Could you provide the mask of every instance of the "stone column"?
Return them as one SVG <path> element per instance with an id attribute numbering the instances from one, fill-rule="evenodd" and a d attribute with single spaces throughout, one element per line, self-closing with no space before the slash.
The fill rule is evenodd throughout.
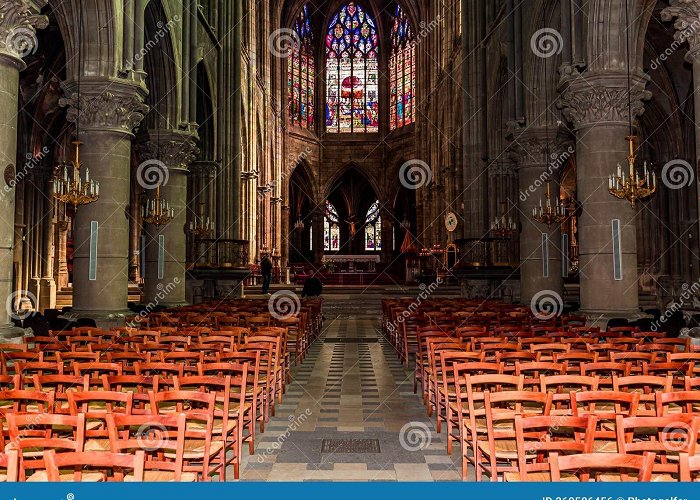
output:
<path id="1" fill-rule="evenodd" d="M 552 292 L 562 298 L 564 293 L 561 266 L 562 259 L 561 238 L 561 228 L 558 224 L 549 227 L 532 219 L 532 210 L 546 198 L 546 181 L 551 180 L 552 203 L 557 203 L 559 196 L 558 169 L 556 160 L 559 156 L 554 140 L 554 132 L 550 131 L 549 137 L 545 128 L 529 128 L 516 139 L 514 146 L 519 176 L 519 197 L 518 206 L 520 221 L 520 259 L 521 301 L 527 305 L 540 292 Z M 548 150 L 551 156 L 547 156 Z"/>
<path id="2" fill-rule="evenodd" d="M 628 145 L 626 138 L 629 134 L 629 98 L 627 73 L 608 71 L 582 75 L 575 72 L 562 84 L 559 104 L 565 115 L 573 124 L 576 132 L 577 178 L 578 198 L 582 204 L 582 214 L 579 220 L 581 309 L 593 323 L 601 324 L 610 317 L 636 318 L 639 314 L 636 226 L 636 212 L 628 201 L 615 198 L 608 191 L 608 175 L 615 173 L 619 164 L 625 172 L 628 168 Z M 652 95 L 645 90 L 646 78 L 635 74 L 632 78 L 631 98 L 633 119 L 644 112 L 643 101 Z M 613 224 L 617 219 L 620 225 L 621 277 L 614 271 Z"/>
<path id="3" fill-rule="evenodd" d="M 674 26 L 676 30 L 674 37 L 677 42 L 687 42 L 690 47 L 685 59 L 692 65 L 693 77 L 693 93 L 694 103 L 695 161 L 692 171 L 680 177 L 684 181 L 693 173 L 697 174 L 697 168 L 700 163 L 700 116 L 700 0 L 670 0 L 670 6 L 661 11 L 661 16 L 664 21 L 670 21 L 675 19 Z M 697 196 L 697 182 L 695 182 L 696 189 L 693 193 L 698 201 L 696 216 L 700 215 L 700 200 Z M 699 270 L 696 264 L 692 279 L 697 280 Z M 698 242 L 692 242 L 692 251 L 696 250 Z"/>
<path id="4" fill-rule="evenodd" d="M 143 102 L 145 91 L 143 86 L 95 78 L 82 80 L 79 100 L 77 92 L 77 82 L 70 81 L 63 84 L 67 98 L 59 100 L 62 106 L 68 106 L 67 120 L 74 123 L 80 115 L 81 173 L 90 168 L 90 178 L 100 182 L 99 200 L 89 205 L 78 207 L 74 227 L 73 317 L 90 317 L 106 327 L 123 321 L 122 316 L 128 313 L 129 221 L 127 205 L 130 201 L 130 176 L 132 131 L 141 121 L 148 108 Z"/>
<path id="5" fill-rule="evenodd" d="M 170 307 L 185 305 L 186 238 L 185 229 L 186 224 L 187 178 L 189 164 L 197 157 L 196 135 L 178 131 L 156 131 L 150 130 L 149 135 L 150 140 L 142 150 L 142 161 L 137 170 L 137 182 L 148 191 L 148 198 L 155 197 L 156 186 L 160 185 L 161 196 L 166 199 L 174 210 L 174 219 L 161 227 L 145 223 L 146 235 L 144 291 L 145 302 Z"/>
<path id="6" fill-rule="evenodd" d="M 37 42 L 34 28 L 45 28 L 48 24 L 48 19 L 44 16 L 35 15 L 30 9 L 30 2 L 23 0 L 3 0 L 0 4 L 0 170 L 2 174 L 0 181 L 0 340 L 4 342 L 22 335 L 23 331 L 14 327 L 10 318 L 15 296 L 12 289 L 13 269 L 13 259 L 15 203 L 15 187 L 18 181 L 17 170 L 15 163 L 17 158 L 17 132 L 19 73 L 26 68 L 21 58 L 35 50 Z"/>

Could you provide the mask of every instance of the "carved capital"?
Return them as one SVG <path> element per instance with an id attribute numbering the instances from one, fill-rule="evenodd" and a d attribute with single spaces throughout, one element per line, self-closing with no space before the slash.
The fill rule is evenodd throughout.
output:
<path id="1" fill-rule="evenodd" d="M 577 129 L 605 123 L 627 124 L 630 119 L 630 107 L 633 120 L 642 115 L 645 109 L 644 102 L 652 97 L 652 93 L 645 89 L 649 77 L 636 75 L 631 79 L 631 92 L 628 88 L 628 83 L 626 75 L 616 73 L 609 74 L 577 75 L 570 80 L 564 83 L 557 105 L 562 111 L 564 115 Z"/>
<path id="2" fill-rule="evenodd" d="M 18 66 L 23 67 L 22 58 L 36 52 L 38 44 L 36 29 L 42 29 L 48 26 L 48 16 L 38 15 L 38 8 L 46 4 L 47 0 L 43 0 L 32 2 L 25 0 L 2 0 L 0 4 L 0 54 L 9 56 L 17 61 Z"/>
<path id="3" fill-rule="evenodd" d="M 66 97 L 59 99 L 59 106 L 68 107 L 67 114 L 67 120 L 74 123 L 78 123 L 78 117 L 81 131 L 99 130 L 104 132 L 109 130 L 132 135 L 134 128 L 138 126 L 150 108 L 143 102 L 143 98 L 136 89 L 107 83 L 103 83 L 99 87 L 92 85 L 82 88 L 79 97 L 75 86 L 64 82 L 63 86 Z"/>
<path id="4" fill-rule="evenodd" d="M 159 131 L 149 130 L 148 135 L 150 140 L 144 143 L 140 144 L 137 148 L 140 160 L 143 161 L 158 159 L 166 166 L 170 169 L 188 169 L 189 165 L 196 159 L 199 153 L 199 149 L 196 145 L 198 138 L 195 134 L 185 133 L 178 131 Z"/>
<path id="5" fill-rule="evenodd" d="M 683 43 L 688 42 L 690 50 L 686 58 L 691 62 L 700 56 L 700 2 L 697 0 L 670 0 L 670 6 L 661 11 L 661 18 L 665 21 L 670 21 L 674 20 L 674 27 L 676 31 L 673 38 L 678 42 Z"/>

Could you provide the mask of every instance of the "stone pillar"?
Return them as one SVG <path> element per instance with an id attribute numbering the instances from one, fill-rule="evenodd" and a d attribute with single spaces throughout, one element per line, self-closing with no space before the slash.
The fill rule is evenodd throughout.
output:
<path id="1" fill-rule="evenodd" d="M 178 131 L 156 131 L 150 130 L 149 135 L 150 140 L 142 149 L 141 163 L 137 171 L 137 182 L 148 191 L 148 198 L 155 197 L 156 188 L 160 184 L 161 196 L 166 199 L 174 210 L 174 219 L 161 227 L 145 223 L 146 235 L 144 290 L 145 302 L 170 307 L 186 305 L 185 273 L 186 269 L 186 228 L 187 177 L 189 164 L 197 157 L 196 135 Z"/>
<path id="2" fill-rule="evenodd" d="M 381 204 L 380 212 L 381 222 L 381 241 L 382 245 L 381 254 L 381 262 L 384 266 L 388 266 L 392 264 L 393 246 L 393 227 L 395 219 L 390 208 L 390 204 L 387 202 Z M 401 245 L 398 241 L 396 245 Z"/>
<path id="3" fill-rule="evenodd" d="M 692 65 L 693 79 L 695 149 L 695 164 L 692 171 L 681 177 L 682 181 L 686 179 L 693 173 L 697 174 L 697 167 L 700 163 L 700 126 L 696 125 L 700 122 L 700 0 L 670 0 L 670 6 L 661 11 L 661 16 L 664 21 L 670 21 L 675 19 L 674 26 L 676 30 L 674 37 L 677 42 L 688 42 L 689 49 L 685 59 Z M 700 199 L 697 195 L 697 182 L 695 182 L 696 190 L 690 194 L 695 194 L 698 203 L 696 214 L 700 216 Z M 696 263 L 692 278 L 697 281 L 699 269 Z M 695 251 L 698 244 L 697 242 L 691 242 L 691 252 Z"/>
<path id="4" fill-rule="evenodd" d="M 17 132 L 19 73 L 26 68 L 21 58 L 36 49 L 35 28 L 45 28 L 49 20 L 44 16 L 35 15 L 30 9 L 29 1 L 21 0 L 3 0 L 0 4 L 0 169 L 2 173 L 0 181 L 0 302 L 0 341 L 5 342 L 22 335 L 23 331 L 14 327 L 11 321 L 10 314 L 14 305 L 13 280 L 13 258 L 15 211 L 15 187 L 18 180 L 16 164 L 17 156 Z"/>
<path id="5" fill-rule="evenodd" d="M 615 198 L 608 191 L 608 176 L 616 172 L 618 164 L 626 171 L 628 166 L 629 104 L 628 80 L 626 72 L 608 71 L 581 75 L 574 71 L 571 77 L 563 82 L 559 104 L 565 115 L 573 124 L 576 132 L 577 178 L 578 199 L 582 202 L 582 213 L 579 219 L 581 308 L 593 323 L 601 324 L 609 317 L 636 318 L 639 314 L 636 225 L 636 212 L 628 201 Z M 645 89 L 647 79 L 635 74 L 632 78 L 632 109 L 633 119 L 642 114 L 644 110 L 643 101 L 651 96 Z M 612 228 L 615 219 L 620 222 L 621 276 L 615 275 Z"/>
<path id="6" fill-rule="evenodd" d="M 86 206 L 78 207 L 74 227 L 73 316 L 94 318 L 99 324 L 106 326 L 122 322 L 122 315 L 128 314 L 129 218 L 131 149 L 132 131 L 141 121 L 148 108 L 143 102 L 145 91 L 140 85 L 95 79 L 82 80 L 79 100 L 76 81 L 64 82 L 64 90 L 68 97 L 60 100 L 61 106 L 68 106 L 67 120 L 75 123 L 79 114 L 81 149 L 81 172 L 89 168 L 90 178 L 100 182 L 99 200 Z"/>
<path id="7" fill-rule="evenodd" d="M 549 138 L 544 128 L 531 128 L 522 133 L 515 142 L 519 179 L 520 245 L 520 259 L 521 301 L 528 305 L 534 296 L 543 291 L 553 292 L 563 299 L 564 292 L 561 265 L 562 260 L 561 229 L 560 225 L 547 226 L 539 223 L 532 218 L 532 210 L 546 198 L 546 181 L 551 179 L 551 190 L 553 203 L 557 203 L 559 196 L 558 169 L 556 160 L 559 156 L 553 139 L 554 133 L 550 132 Z M 551 155 L 547 156 L 548 149 Z"/>

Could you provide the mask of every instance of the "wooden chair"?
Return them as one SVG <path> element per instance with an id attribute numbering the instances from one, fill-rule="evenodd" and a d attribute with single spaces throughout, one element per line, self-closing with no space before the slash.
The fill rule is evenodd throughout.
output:
<path id="1" fill-rule="evenodd" d="M 68 477 L 74 482 L 93 482 L 93 476 L 89 471 L 98 472 L 103 481 L 125 481 L 125 469 L 131 470 L 131 481 L 140 482 L 144 481 L 144 468 L 145 454 L 142 449 L 129 454 L 122 454 L 107 452 L 86 452 L 76 453 L 72 452 L 58 454 L 53 450 L 49 450 L 45 455 L 46 475 L 49 482 L 65 481 L 66 474 L 63 470 L 73 470 Z M 28 480 L 32 481 L 39 474 L 35 474 Z"/>
<path id="2" fill-rule="evenodd" d="M 595 377 L 575 375 L 568 375 L 560 375 L 542 376 L 540 380 L 540 391 L 546 393 L 552 393 L 553 401 L 552 409 L 550 413 L 553 415 L 572 416 L 573 412 L 570 394 L 577 391 L 598 391 L 599 378 Z"/>
<path id="3" fill-rule="evenodd" d="M 106 420 L 107 414 L 131 414 L 132 408 L 133 394 L 113 391 L 77 391 L 67 393 L 70 413 L 75 416 L 82 413 L 86 417 L 86 440 L 84 450 L 100 452 L 111 450 Z"/>
<path id="4" fill-rule="evenodd" d="M 144 480 L 150 482 L 172 481 L 179 482 L 193 482 L 197 480 L 197 474 L 193 472 L 183 472 L 184 460 L 184 444 L 188 434 L 186 427 L 186 415 L 174 413 L 169 415 L 107 415 L 107 421 L 112 452 L 117 453 L 132 453 L 137 450 L 143 450 L 145 454 L 144 473 Z M 175 458 L 171 459 L 165 458 L 166 453 Z M 125 481 L 134 480 L 126 476 Z"/>
<path id="5" fill-rule="evenodd" d="M 486 439 L 477 439 L 475 454 L 475 468 L 480 468 L 490 477 L 491 481 L 498 481 L 505 472 L 517 472 L 519 459 L 515 431 L 515 417 L 519 415 L 548 416 L 551 408 L 552 400 L 552 394 L 527 391 L 509 391 L 495 392 L 485 391 L 484 396 L 484 404 L 487 430 L 485 435 Z"/>
<path id="6" fill-rule="evenodd" d="M 637 392 L 640 396 L 640 404 L 637 410 L 637 416 L 657 416 L 655 393 L 658 391 L 671 392 L 673 387 L 673 380 L 671 376 L 655 376 L 633 375 L 626 377 L 614 377 L 613 382 L 613 387 L 615 391 L 624 392 Z"/>
<path id="7" fill-rule="evenodd" d="M 617 449 L 617 435 L 614 427 L 617 416 L 630 417 L 636 416 L 640 395 L 636 393 L 629 393 L 598 390 L 600 391 L 572 392 L 570 396 L 573 416 L 594 415 L 598 417 L 593 450 L 597 453 L 617 453 L 621 451 Z"/>
<path id="8" fill-rule="evenodd" d="M 581 482 L 588 482 L 592 471 L 611 471 L 620 473 L 622 481 L 630 481 L 649 482 L 651 478 L 655 456 L 652 452 L 642 455 L 628 455 L 616 453 L 593 453 L 561 456 L 554 452 L 550 457 L 550 467 L 551 481 L 556 482 L 561 481 L 561 472 L 570 471 L 576 475 Z"/>
<path id="9" fill-rule="evenodd" d="M 18 482 L 18 473 L 19 467 L 18 462 L 18 451 L 9 450 L 2 453 L 0 453 L 0 482 Z"/>
<path id="10" fill-rule="evenodd" d="M 26 470 L 45 469 L 43 457 L 47 450 L 82 452 L 85 441 L 85 414 L 75 416 L 50 414 L 10 414 L 6 415 L 8 428 L 9 442 L 4 449 L 17 451 L 21 463 L 20 476 L 21 481 L 26 481 Z"/>
<path id="11" fill-rule="evenodd" d="M 582 417 L 560 416 L 529 416 L 515 415 L 515 430 L 518 459 L 518 470 L 514 472 L 504 472 L 504 480 L 509 482 L 528 481 L 548 482 L 552 480 L 550 472 L 549 457 L 551 453 L 565 454 L 578 453 L 592 453 L 593 441 L 596 424 L 596 417 L 592 415 Z M 560 480 L 570 480 L 570 477 L 565 477 Z"/>
<path id="12" fill-rule="evenodd" d="M 165 391 L 156 393 L 150 390 L 149 394 L 151 411 L 156 415 L 166 415 L 174 413 L 184 413 L 187 419 L 198 425 L 190 424 L 188 429 L 192 434 L 184 441 L 183 472 L 193 472 L 197 474 L 199 480 L 209 481 L 213 471 L 210 465 L 212 460 L 216 460 L 226 445 L 223 440 L 214 436 L 213 428 L 216 400 L 216 394 L 196 391 Z M 175 454 L 165 454 L 166 458 L 175 459 Z"/>
<path id="13" fill-rule="evenodd" d="M 679 453 L 688 453 L 692 455 L 696 453 L 698 434 L 700 427 L 700 418 L 686 414 L 677 414 L 663 417 L 634 417 L 624 418 L 618 415 L 616 422 L 618 449 L 626 454 L 634 454 L 655 453 L 655 459 L 651 481 L 678 481 L 680 477 L 679 462 Z M 611 481 L 620 480 L 616 477 L 610 477 Z"/>
<path id="14" fill-rule="evenodd" d="M 700 455 L 691 455 L 687 453 L 680 453 L 679 461 L 680 477 L 680 481 L 685 482 L 697 482 L 699 478 L 698 472 L 700 472 Z"/>

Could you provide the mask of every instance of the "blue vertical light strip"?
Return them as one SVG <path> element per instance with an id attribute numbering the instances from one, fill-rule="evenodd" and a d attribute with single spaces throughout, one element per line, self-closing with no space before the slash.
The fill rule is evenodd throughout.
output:
<path id="1" fill-rule="evenodd" d="M 165 239 L 165 235 L 158 235 L 158 246 L 159 244 L 158 253 L 158 279 L 160 280 L 164 279 L 164 265 Z"/>
<path id="2" fill-rule="evenodd" d="M 139 257 L 140 267 L 140 273 L 142 279 L 146 276 L 146 236 L 141 234 L 140 243 Z"/>
<path id="3" fill-rule="evenodd" d="M 562 278 L 569 278 L 569 270 L 570 264 L 568 248 L 569 250 L 569 235 L 565 233 L 562 236 L 561 242 L 562 264 Z"/>
<path id="4" fill-rule="evenodd" d="M 97 281 L 97 264 L 98 244 L 98 240 L 99 226 L 98 221 L 91 221 L 90 226 L 90 240 L 89 263 L 89 281 Z"/>
<path id="5" fill-rule="evenodd" d="M 544 279 L 549 277 L 549 239 L 548 234 L 542 233 L 542 255 L 543 275 Z"/>
<path id="6" fill-rule="evenodd" d="M 612 219 L 612 233 L 613 255 L 614 279 L 620 282 L 623 278 L 622 260 L 621 239 L 621 224 L 619 219 Z"/>

